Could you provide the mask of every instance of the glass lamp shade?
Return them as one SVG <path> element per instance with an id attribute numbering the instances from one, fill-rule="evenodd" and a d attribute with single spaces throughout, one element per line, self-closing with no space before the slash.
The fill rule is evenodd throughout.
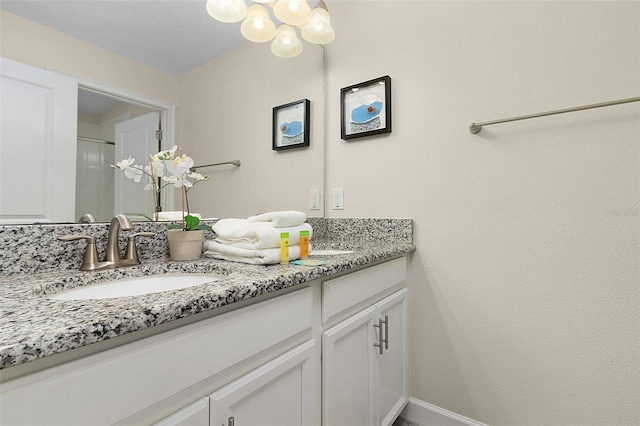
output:
<path id="1" fill-rule="evenodd" d="M 311 17 L 311 11 L 309 6 L 305 0 L 277 0 L 274 6 L 274 14 L 277 19 L 286 24 L 297 26 L 303 26 Z"/>
<path id="2" fill-rule="evenodd" d="M 290 25 L 282 24 L 278 29 L 274 40 L 271 45 L 271 49 L 272 53 L 281 58 L 289 58 L 297 56 L 303 49 L 302 42 L 297 37 L 294 29 Z"/>
<path id="3" fill-rule="evenodd" d="M 229 23 L 237 22 L 243 19 L 246 15 L 247 11 L 247 7 L 244 0 L 208 0 L 206 5 L 207 13 L 215 19 L 222 22 Z"/>
<path id="4" fill-rule="evenodd" d="M 266 42 L 273 39 L 276 34 L 276 29 L 275 25 L 271 20 L 267 11 L 262 5 L 254 4 L 248 8 L 247 16 L 241 25 L 241 34 L 248 40 L 254 42 Z"/>
<path id="5" fill-rule="evenodd" d="M 335 37 L 335 33 L 330 23 L 330 17 L 328 11 L 322 8 L 317 7 L 312 10 L 312 17 L 302 29 L 301 32 L 302 37 L 307 41 L 316 44 L 327 44 L 333 41 Z"/>

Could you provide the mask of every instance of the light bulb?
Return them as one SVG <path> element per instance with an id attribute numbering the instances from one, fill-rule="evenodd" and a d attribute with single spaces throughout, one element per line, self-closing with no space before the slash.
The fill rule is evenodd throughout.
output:
<path id="1" fill-rule="evenodd" d="M 335 37 L 335 33 L 330 23 L 330 17 L 328 11 L 320 7 L 315 7 L 312 12 L 312 17 L 302 29 L 301 34 L 306 41 L 317 44 L 327 44 L 333 41 Z"/>
<path id="2" fill-rule="evenodd" d="M 302 42 L 297 38 L 294 28 L 288 25 L 284 24 L 278 27 L 274 41 L 271 43 L 271 50 L 276 56 L 284 58 L 289 58 L 297 56 L 303 49 Z"/>
<path id="3" fill-rule="evenodd" d="M 270 19 L 267 10 L 262 5 L 254 4 L 247 10 L 247 16 L 241 25 L 241 33 L 247 40 L 255 42 L 265 42 L 273 39 L 276 34 L 276 28 L 274 23 Z"/>
<path id="4" fill-rule="evenodd" d="M 274 6 L 274 15 L 283 23 L 296 26 L 303 26 L 311 17 L 311 11 L 309 6 L 305 0 L 277 0 Z"/>
<path id="5" fill-rule="evenodd" d="M 215 19 L 222 22 L 229 23 L 237 22 L 243 19 L 247 13 L 247 8 L 244 0 L 208 0 L 206 5 L 207 13 Z"/>

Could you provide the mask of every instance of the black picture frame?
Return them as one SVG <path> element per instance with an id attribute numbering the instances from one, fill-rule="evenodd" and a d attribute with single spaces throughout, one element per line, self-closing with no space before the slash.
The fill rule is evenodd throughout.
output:
<path id="1" fill-rule="evenodd" d="M 392 129 L 391 98 L 391 79 L 388 75 L 347 87 L 341 89 L 341 100 L 340 104 L 341 116 L 341 139 L 346 140 L 380 134 L 391 133 Z"/>
<path id="2" fill-rule="evenodd" d="M 276 151 L 302 147 L 308 147 L 310 144 L 309 130 L 310 126 L 310 102 L 307 98 L 301 100 L 278 106 L 273 108 L 272 133 L 272 149 Z"/>

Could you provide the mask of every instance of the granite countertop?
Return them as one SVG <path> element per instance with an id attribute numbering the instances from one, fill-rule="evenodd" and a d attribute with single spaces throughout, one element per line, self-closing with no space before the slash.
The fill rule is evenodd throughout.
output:
<path id="1" fill-rule="evenodd" d="M 312 256 L 311 258 L 325 260 L 327 264 L 320 266 L 275 265 L 260 266 L 203 258 L 190 262 L 173 262 L 169 260 L 143 260 L 142 265 L 99 272 L 82 272 L 75 270 L 61 270 L 0 277 L 0 370 L 34 360 L 124 335 L 270 293 L 402 255 L 416 249 L 413 244 L 405 241 L 355 242 L 344 241 L 339 244 L 324 244 L 320 241 L 314 241 L 314 249 L 349 249 L 354 253 L 325 256 Z M 52 300 L 48 296 L 75 287 L 119 278 L 134 277 L 176 272 L 214 273 L 222 277 L 217 281 L 184 289 L 145 295 L 96 300 Z"/>

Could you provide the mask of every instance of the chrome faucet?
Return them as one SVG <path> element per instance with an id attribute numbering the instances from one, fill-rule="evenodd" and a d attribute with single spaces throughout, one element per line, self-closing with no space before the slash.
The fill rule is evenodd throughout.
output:
<path id="1" fill-rule="evenodd" d="M 119 236 L 120 230 L 130 230 L 133 226 L 127 216 L 123 214 L 117 214 L 111 221 L 108 232 L 108 236 L 106 250 L 106 261 L 111 262 L 115 265 L 114 267 L 122 266 L 123 259 L 120 258 L 119 247 Z"/>
<path id="2" fill-rule="evenodd" d="M 90 213 L 86 213 L 82 215 L 78 221 L 80 223 L 95 223 L 96 221 L 95 217 L 91 214 Z"/>
<path id="3" fill-rule="evenodd" d="M 120 258 L 119 241 L 118 242 L 120 230 L 130 230 L 133 226 L 127 215 L 119 214 L 112 219 L 109 227 L 106 251 L 106 257 L 105 261 L 99 261 L 95 239 L 94 237 L 85 235 L 65 235 L 58 238 L 59 240 L 68 241 L 83 239 L 87 239 L 87 249 L 80 270 L 85 271 L 92 271 L 137 265 L 140 264 L 136 250 L 135 239 L 138 235 L 148 237 L 155 235 L 151 232 L 142 232 L 134 233 L 128 236 L 128 243 L 124 258 Z"/>

